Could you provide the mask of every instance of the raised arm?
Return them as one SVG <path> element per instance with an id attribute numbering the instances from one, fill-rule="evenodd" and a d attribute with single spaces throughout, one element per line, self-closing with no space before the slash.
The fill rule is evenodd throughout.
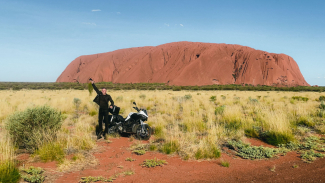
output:
<path id="1" fill-rule="evenodd" d="M 98 89 L 94 83 L 94 82 L 95 81 L 91 80 L 92 85 L 97 94 L 100 95 L 101 93 Z"/>

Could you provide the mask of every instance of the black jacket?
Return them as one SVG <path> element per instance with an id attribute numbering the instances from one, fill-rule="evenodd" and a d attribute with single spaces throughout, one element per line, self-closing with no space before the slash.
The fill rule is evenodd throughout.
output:
<path id="1" fill-rule="evenodd" d="M 112 100 L 111 96 L 107 94 L 105 95 L 103 95 L 101 91 L 99 91 L 97 87 L 96 88 L 95 84 L 92 84 L 93 87 L 97 94 L 97 95 L 93 101 L 93 102 L 97 103 L 100 107 L 100 109 L 108 109 L 108 102 L 110 102 L 112 107 L 114 105 L 114 101 Z"/>

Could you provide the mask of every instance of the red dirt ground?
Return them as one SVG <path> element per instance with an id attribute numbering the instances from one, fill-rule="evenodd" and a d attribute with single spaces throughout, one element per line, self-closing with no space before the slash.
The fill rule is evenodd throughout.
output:
<path id="1" fill-rule="evenodd" d="M 208 161 L 185 161 L 177 156 L 170 156 L 155 152 L 148 152 L 144 155 L 140 156 L 133 154 L 128 149 L 133 142 L 130 142 L 129 138 L 125 138 L 121 137 L 120 139 L 113 139 L 111 144 L 102 140 L 98 141 L 98 145 L 102 152 L 94 153 L 94 156 L 98 159 L 99 163 L 95 168 L 81 170 L 81 171 L 65 173 L 55 171 L 55 162 L 45 163 L 31 163 L 31 165 L 44 168 L 48 172 L 49 172 L 45 182 L 52 182 L 61 183 L 66 182 L 77 183 L 81 177 L 94 176 L 102 176 L 107 178 L 113 175 L 130 169 L 134 171 L 134 175 L 118 177 L 114 182 L 118 183 L 121 182 L 325 182 L 325 159 L 319 159 L 310 164 L 302 161 L 297 153 L 291 152 L 284 156 L 278 158 L 274 158 L 270 160 L 250 160 L 242 159 L 238 157 L 231 156 L 223 153 L 220 159 Z M 162 167 L 148 168 L 141 167 L 139 164 L 146 160 L 155 158 L 167 160 L 168 164 Z M 264 143 L 254 139 L 247 139 L 244 141 L 249 142 L 253 145 L 260 145 L 267 146 Z M 223 167 L 219 164 L 223 159 L 231 163 L 229 168 Z M 132 162 L 125 161 L 126 157 L 131 157 L 137 160 Z M 20 155 L 20 159 L 26 159 L 26 155 Z M 270 170 L 275 166 L 275 171 Z M 292 166 L 297 164 L 298 168 Z M 123 166 L 123 168 L 118 168 L 118 166 Z"/>

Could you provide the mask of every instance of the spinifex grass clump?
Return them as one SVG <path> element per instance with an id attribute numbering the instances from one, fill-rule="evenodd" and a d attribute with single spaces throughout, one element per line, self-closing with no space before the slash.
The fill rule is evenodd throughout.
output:
<path id="1" fill-rule="evenodd" d="M 180 150 L 180 146 L 178 142 L 179 141 L 174 140 L 169 142 L 168 142 L 164 144 L 163 145 L 161 149 L 159 150 L 162 152 L 166 154 L 171 154 L 175 152 L 178 152 Z"/>
<path id="2" fill-rule="evenodd" d="M 294 135 L 290 132 L 282 132 L 270 131 L 266 131 L 268 132 L 263 132 L 261 135 L 262 140 L 268 143 L 269 144 L 277 146 L 277 145 L 282 144 L 286 144 L 290 142 L 295 140 L 295 139 Z"/>
<path id="3" fill-rule="evenodd" d="M 194 155 L 196 159 L 212 159 L 219 158 L 221 155 L 221 153 L 218 147 L 214 144 L 208 144 L 210 145 L 203 147 L 205 148 L 200 148 L 196 151 L 195 155 Z"/>
<path id="4" fill-rule="evenodd" d="M 227 142 L 227 147 L 236 151 L 238 156 L 239 156 L 246 159 L 258 159 L 271 158 L 277 155 L 278 154 L 284 153 L 287 151 L 284 149 L 270 148 L 261 146 L 257 147 L 258 146 L 251 146 L 248 144 L 244 143 L 241 141 L 239 141 L 231 140 Z"/>
<path id="5" fill-rule="evenodd" d="M 50 136 L 50 139 L 54 139 L 56 135 L 56 132 L 60 129 L 62 117 L 61 113 L 54 109 L 47 106 L 39 106 L 41 107 L 29 108 L 24 111 L 20 112 L 20 111 L 16 112 L 7 118 L 6 124 L 6 128 L 8 131 L 15 144 L 22 146 L 32 151 L 38 148 L 39 142 L 45 142 Z"/>
<path id="6" fill-rule="evenodd" d="M 15 183 L 19 181 L 20 179 L 20 175 L 19 171 L 16 167 L 14 163 L 15 162 L 9 161 L 0 161 L 0 182 L 5 183 Z"/>
<path id="7" fill-rule="evenodd" d="M 45 162 L 51 161 L 55 161 L 62 162 L 64 158 L 64 151 L 62 145 L 58 143 L 48 142 L 50 143 L 45 144 L 42 146 L 37 150 L 36 150 L 35 154 L 39 155 L 40 159 Z"/>

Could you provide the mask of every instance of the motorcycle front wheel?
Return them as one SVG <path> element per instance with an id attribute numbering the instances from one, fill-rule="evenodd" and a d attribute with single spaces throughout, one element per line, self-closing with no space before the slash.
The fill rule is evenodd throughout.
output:
<path id="1" fill-rule="evenodd" d="M 136 130 L 136 137 L 141 140 L 147 140 L 151 137 L 151 133 L 152 131 L 149 125 L 148 124 L 144 124 L 143 126 L 143 130 L 141 125 L 139 125 Z"/>

